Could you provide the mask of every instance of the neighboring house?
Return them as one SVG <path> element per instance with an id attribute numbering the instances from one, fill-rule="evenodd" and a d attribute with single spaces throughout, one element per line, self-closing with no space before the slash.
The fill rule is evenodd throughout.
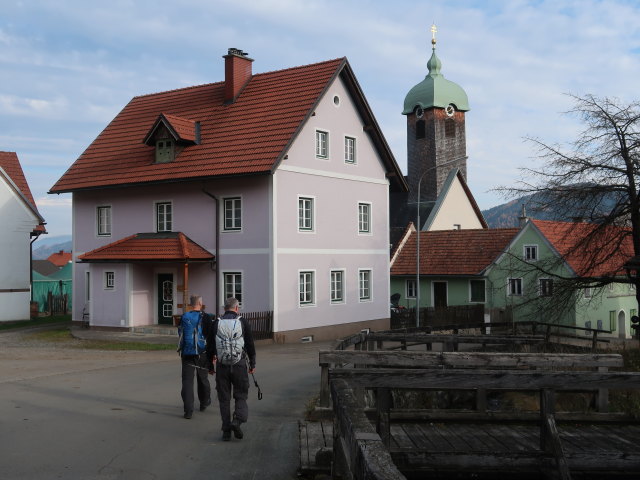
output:
<path id="1" fill-rule="evenodd" d="M 45 277 L 59 270 L 60 267 L 52 263 L 48 260 L 37 260 L 33 259 L 32 262 L 32 270 L 36 273 Z"/>
<path id="2" fill-rule="evenodd" d="M 32 289 L 32 299 L 38 303 L 38 308 L 39 312 L 45 312 L 49 311 L 49 303 L 48 305 L 49 294 L 56 296 L 67 295 L 67 304 L 70 308 L 72 304 L 72 281 L 73 269 L 71 263 L 67 263 L 62 268 L 57 268 L 48 275 L 42 275 L 35 271 L 33 272 Z"/>
<path id="3" fill-rule="evenodd" d="M 638 314 L 634 288 L 623 282 L 612 283 L 602 288 L 585 288 L 578 293 L 565 287 L 562 279 L 581 278 L 624 277 L 623 265 L 632 256 L 630 242 L 619 247 L 613 252 L 602 249 L 604 260 L 594 267 L 586 264 L 586 253 L 575 249 L 577 239 L 584 237 L 594 226 L 584 223 L 558 222 L 529 220 L 519 229 L 499 229 L 422 232 L 420 238 L 420 303 L 422 307 L 442 307 L 458 305 L 484 304 L 486 312 L 511 307 L 515 321 L 535 320 L 573 326 L 611 330 L 613 335 L 628 339 L 631 335 L 629 317 Z M 411 224 L 392 257 L 391 266 L 391 293 L 401 293 L 401 305 L 415 308 L 417 240 L 415 228 Z"/>
<path id="4" fill-rule="evenodd" d="M 72 262 L 72 252 L 65 252 L 61 249 L 59 252 L 53 253 L 46 259 L 55 265 L 59 268 L 63 267 L 67 264 Z"/>
<path id="5" fill-rule="evenodd" d="M 0 288 L 0 321 L 25 320 L 30 319 L 31 247 L 32 239 L 45 232 L 43 219 L 37 209 L 16 152 L 0 152 L 0 221 L 2 225 L 0 232 Z"/>
<path id="6" fill-rule="evenodd" d="M 238 296 L 243 311 L 273 311 L 277 341 L 296 341 L 307 335 L 329 339 L 367 327 L 379 329 L 388 326 L 389 272 L 389 193 L 408 188 L 346 58 L 261 74 L 252 74 L 252 60 L 241 50 L 231 49 L 225 57 L 225 81 L 133 98 L 51 189 L 51 193 L 73 192 L 74 320 L 80 321 L 84 310 L 89 312 L 91 326 L 118 328 L 172 322 L 171 315 L 184 312 L 189 293 L 202 294 L 208 311 L 218 312 L 225 297 Z"/>

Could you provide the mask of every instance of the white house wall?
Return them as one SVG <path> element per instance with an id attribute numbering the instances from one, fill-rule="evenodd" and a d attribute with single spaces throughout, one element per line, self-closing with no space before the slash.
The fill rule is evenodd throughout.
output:
<path id="1" fill-rule="evenodd" d="M 458 178 L 456 177 L 453 182 L 438 210 L 434 219 L 429 228 L 429 231 L 450 230 L 456 228 L 467 229 L 478 229 L 483 227 L 467 195 Z"/>

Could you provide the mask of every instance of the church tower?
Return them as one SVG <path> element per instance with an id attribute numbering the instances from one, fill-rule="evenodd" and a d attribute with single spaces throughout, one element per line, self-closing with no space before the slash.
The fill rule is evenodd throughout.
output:
<path id="1" fill-rule="evenodd" d="M 466 159 L 465 112 L 469 110 L 467 95 L 463 89 L 455 83 L 445 79 L 441 72 L 442 63 L 436 54 L 436 28 L 434 24 L 431 28 L 432 36 L 432 54 L 427 64 L 428 73 L 424 80 L 413 87 L 406 96 L 402 113 L 407 116 L 407 139 L 409 202 L 413 203 L 418 201 L 418 186 L 420 182 L 420 202 L 434 202 L 441 190 L 442 186 L 451 170 L 457 167 L 466 181 Z"/>

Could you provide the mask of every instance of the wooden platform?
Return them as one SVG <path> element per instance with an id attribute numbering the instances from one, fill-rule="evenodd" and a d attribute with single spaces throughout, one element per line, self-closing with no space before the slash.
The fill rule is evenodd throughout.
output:
<path id="1" fill-rule="evenodd" d="M 333 420 L 328 421 L 324 420 L 316 422 L 299 422 L 300 466 L 300 474 L 311 476 L 320 473 L 330 474 L 331 466 L 333 443 Z"/>

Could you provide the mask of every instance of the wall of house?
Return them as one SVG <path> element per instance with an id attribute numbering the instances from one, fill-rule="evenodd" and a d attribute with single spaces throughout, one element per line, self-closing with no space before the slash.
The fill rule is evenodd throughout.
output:
<path id="1" fill-rule="evenodd" d="M 634 290 L 629 284 L 615 283 L 602 288 L 592 290 L 591 297 L 585 297 L 584 290 L 579 296 L 577 304 L 577 326 L 588 328 L 599 328 L 599 320 L 602 330 L 612 330 L 612 334 L 602 334 L 602 336 L 620 338 L 631 338 L 633 334 L 630 319 L 632 315 L 638 315 L 638 308 Z M 609 320 L 613 311 L 613 321 Z M 618 324 L 620 318 L 623 325 Z"/>
<path id="2" fill-rule="evenodd" d="M 129 309 L 129 289 L 130 273 L 126 265 L 122 264 L 92 264 L 89 269 L 92 280 L 91 291 L 91 325 L 102 327 L 126 327 L 130 326 L 128 317 Z M 105 285 L 105 272 L 114 272 L 114 289 L 107 289 Z"/>
<path id="3" fill-rule="evenodd" d="M 468 197 L 459 180 L 455 178 L 448 192 L 429 227 L 429 231 L 444 230 L 449 230 L 457 228 L 466 229 L 478 229 L 483 227 L 470 202 Z"/>
<path id="4" fill-rule="evenodd" d="M 470 278 L 436 277 L 426 277 L 420 279 L 420 301 L 421 307 L 433 307 L 433 282 L 446 282 L 447 286 L 447 305 L 452 306 L 474 305 L 478 302 L 470 302 Z M 398 305 L 408 308 L 415 308 L 416 302 L 415 297 L 408 298 L 406 286 L 408 279 L 415 281 L 415 275 L 413 276 L 395 276 L 391 277 L 391 286 L 390 290 L 391 294 L 400 293 L 401 297 Z"/>
<path id="5" fill-rule="evenodd" d="M 0 220 L 2 227 L 0 231 L 0 261 L 2 265 L 0 272 L 0 321 L 23 320 L 29 320 L 30 314 L 30 233 L 39 223 L 37 218 L 17 195 L 4 178 L 0 174 Z"/>
<path id="6" fill-rule="evenodd" d="M 275 319 L 277 332 L 298 331 L 347 323 L 352 323 L 359 330 L 363 322 L 389 318 L 388 183 L 382 163 L 341 80 L 337 79 L 330 87 L 289 151 L 274 175 L 273 215 L 276 228 L 274 235 Z M 314 198 L 314 227 L 312 232 L 300 232 L 298 228 L 298 196 Z M 313 271 L 315 276 L 314 301 L 312 305 L 299 305 L 299 271 Z M 330 270 L 344 270 L 345 297 L 343 302 L 332 304 L 330 300 Z M 371 234 L 359 234 L 358 229 L 358 203 L 371 203 Z M 360 269 L 371 269 L 371 300 L 359 301 L 358 282 Z M 315 158 L 316 130 L 329 132 L 328 158 Z M 345 162 L 345 135 L 356 139 L 356 163 L 350 164 Z M 337 96 L 340 105 L 334 104 Z"/>

